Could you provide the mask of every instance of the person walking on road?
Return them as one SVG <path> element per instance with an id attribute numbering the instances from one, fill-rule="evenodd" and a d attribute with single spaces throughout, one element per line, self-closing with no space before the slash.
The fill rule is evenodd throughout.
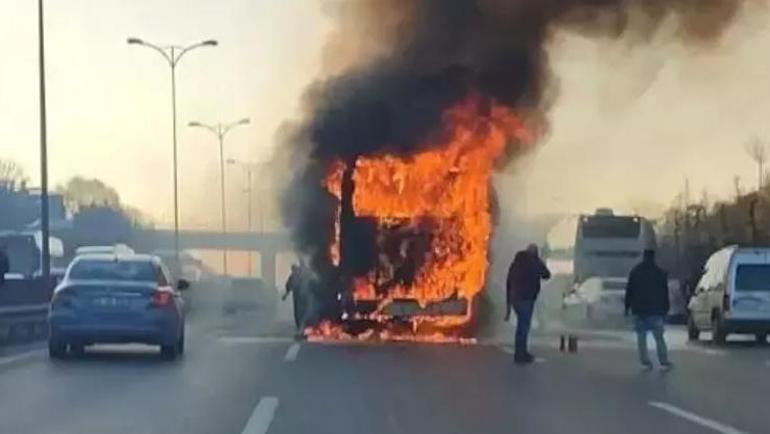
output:
<path id="1" fill-rule="evenodd" d="M 647 340 L 647 333 L 651 332 L 655 340 L 659 364 L 665 369 L 670 369 L 672 365 L 668 357 L 667 345 L 664 336 L 664 323 L 669 310 L 668 280 L 666 272 L 655 263 L 655 250 L 644 250 L 642 262 L 634 267 L 628 278 L 625 296 L 625 314 L 628 315 L 629 311 L 634 315 L 634 324 L 638 342 L 639 359 L 645 370 L 649 370 L 653 367 L 648 353 Z"/>
<path id="2" fill-rule="evenodd" d="M 528 350 L 528 339 L 535 305 L 541 286 L 541 280 L 550 279 L 551 273 L 539 256 L 537 246 L 531 243 L 526 250 L 517 252 L 514 259 L 509 268 L 506 284 L 507 305 L 506 310 L 506 322 L 510 317 L 510 311 L 512 307 L 517 316 L 517 321 L 515 337 L 515 345 L 514 362 L 522 364 L 531 363 L 535 358 Z"/>
<path id="3" fill-rule="evenodd" d="M 297 336 L 302 336 L 306 327 L 312 325 L 317 321 L 318 309 L 315 294 L 317 289 L 318 283 L 309 267 L 302 262 L 298 265 L 293 265 L 291 271 L 290 275 L 286 283 L 285 292 L 281 299 L 285 301 L 290 293 L 293 297 L 293 306 L 295 325 L 297 332 Z"/>
<path id="4" fill-rule="evenodd" d="M 3 286 L 5 282 L 5 274 L 9 272 L 10 266 L 9 259 L 5 251 L 4 246 L 0 246 L 0 286 Z"/>
<path id="5" fill-rule="evenodd" d="M 304 325 L 304 319 L 306 308 L 306 304 L 303 296 L 304 294 L 302 269 L 298 264 L 292 265 L 290 274 L 285 285 L 285 291 L 282 298 L 284 302 L 291 293 L 293 300 L 293 312 L 295 327 L 298 333 L 301 333 Z"/>

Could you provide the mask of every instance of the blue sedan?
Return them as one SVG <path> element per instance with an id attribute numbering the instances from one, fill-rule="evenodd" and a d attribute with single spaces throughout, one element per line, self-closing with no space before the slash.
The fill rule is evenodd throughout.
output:
<path id="1" fill-rule="evenodd" d="M 77 257 L 69 267 L 65 276 L 54 292 L 49 311 L 49 354 L 51 358 L 63 358 L 68 352 L 76 354 L 82 353 L 87 345 L 102 343 L 140 343 L 160 346 L 162 357 L 171 360 L 184 353 L 184 333 L 185 327 L 184 302 L 179 291 L 185 289 L 190 285 L 182 279 L 175 286 L 166 267 L 158 257 L 148 255 L 90 254 Z"/>

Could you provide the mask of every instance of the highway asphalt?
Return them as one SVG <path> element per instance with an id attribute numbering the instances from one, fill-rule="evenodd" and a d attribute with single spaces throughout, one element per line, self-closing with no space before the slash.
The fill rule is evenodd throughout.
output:
<path id="1" fill-rule="evenodd" d="M 526 434 L 667 433 L 770 433 L 770 347 L 737 342 L 720 349 L 705 343 L 688 344 L 679 329 L 669 331 L 675 370 L 642 372 L 637 365 L 632 337 L 626 332 L 582 333 L 577 354 L 559 353 L 556 335 L 543 335 L 533 340 L 539 361 L 529 366 L 514 366 L 506 324 L 474 345 L 295 343 L 291 336 L 290 306 L 251 302 L 242 292 L 235 299 L 214 288 L 196 288 L 195 310 L 188 321 L 186 356 L 175 363 L 161 360 L 155 348 L 139 346 L 105 346 L 93 348 L 83 358 L 50 362 L 41 346 L 31 346 L 0 356 L 0 433 L 5 434 L 161 434 L 289 434 L 522 433 Z"/>

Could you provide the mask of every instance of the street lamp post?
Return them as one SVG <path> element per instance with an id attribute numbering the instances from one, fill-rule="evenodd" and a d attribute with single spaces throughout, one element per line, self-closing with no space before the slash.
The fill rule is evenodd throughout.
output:
<path id="1" fill-rule="evenodd" d="M 193 127 L 203 128 L 211 132 L 217 136 L 219 146 L 220 168 L 221 196 L 221 206 L 222 232 L 224 236 L 227 232 L 226 225 L 226 205 L 225 180 L 224 140 L 227 133 L 237 126 L 249 124 L 250 120 L 246 117 L 238 121 L 228 124 L 219 123 L 215 125 L 209 125 L 198 122 L 190 122 L 188 126 Z M 223 273 L 226 277 L 228 273 L 227 258 L 227 249 L 223 248 Z"/>
<path id="2" fill-rule="evenodd" d="M 253 173 L 258 167 L 258 165 L 253 163 L 246 163 L 238 161 L 234 159 L 228 159 L 227 163 L 231 165 L 239 165 L 244 169 L 247 175 L 247 186 L 245 190 L 247 197 L 247 206 L 248 232 L 253 233 L 253 205 L 252 201 L 253 195 Z M 252 252 L 249 252 L 249 269 L 248 267 L 249 276 L 252 276 L 253 270 L 252 272 L 253 262 Z M 261 208 L 260 208 L 260 216 L 259 231 L 261 235 L 263 231 Z"/>
<path id="3" fill-rule="evenodd" d="M 181 270 L 179 240 L 179 209 L 178 186 L 178 163 L 177 140 L 177 121 L 176 98 L 176 67 L 183 56 L 188 52 L 194 49 L 207 46 L 214 47 L 218 45 L 217 40 L 207 40 L 187 46 L 159 46 L 134 37 L 127 38 L 128 44 L 144 46 L 152 49 L 160 53 L 170 66 L 171 74 L 172 125 L 173 147 L 173 184 L 174 206 L 174 248 L 177 271 Z"/>
<path id="4" fill-rule="evenodd" d="M 40 220 L 41 226 L 41 264 L 42 278 L 45 285 L 48 285 L 50 280 L 50 222 L 48 188 L 47 132 L 46 91 L 45 81 L 44 30 L 44 17 L 43 0 L 38 0 L 38 33 L 39 39 L 38 43 L 39 77 L 39 93 L 40 105 L 39 109 L 40 119 L 40 166 L 41 176 L 40 196 L 41 204 L 40 208 L 41 212 Z"/>

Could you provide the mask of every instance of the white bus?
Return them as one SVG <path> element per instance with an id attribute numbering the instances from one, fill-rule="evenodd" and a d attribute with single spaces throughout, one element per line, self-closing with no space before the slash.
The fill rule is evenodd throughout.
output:
<path id="1" fill-rule="evenodd" d="M 635 215 L 615 215 L 611 209 L 598 209 L 594 215 L 581 215 L 578 220 L 574 252 L 574 275 L 575 283 L 579 284 L 592 277 L 607 278 L 627 278 L 632 268 L 641 261 L 642 254 L 645 249 L 655 249 L 656 243 L 654 229 L 650 221 Z"/>

